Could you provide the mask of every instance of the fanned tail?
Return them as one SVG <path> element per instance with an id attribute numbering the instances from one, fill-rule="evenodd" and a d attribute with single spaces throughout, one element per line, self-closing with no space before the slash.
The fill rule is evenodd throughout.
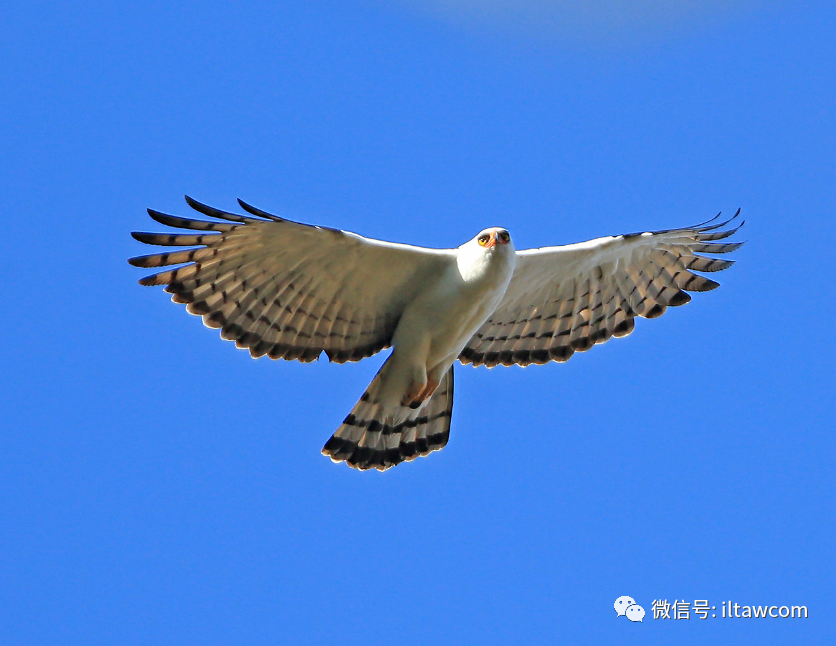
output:
<path id="1" fill-rule="evenodd" d="M 448 443 L 453 403 L 453 366 L 446 372 L 434 394 L 416 410 L 401 406 L 394 410 L 385 408 L 379 401 L 384 365 L 373 380 L 366 391 L 334 434 L 321 450 L 335 462 L 345 461 L 350 467 L 365 470 L 374 468 L 383 471 L 404 461 L 409 461 L 441 449 Z"/>

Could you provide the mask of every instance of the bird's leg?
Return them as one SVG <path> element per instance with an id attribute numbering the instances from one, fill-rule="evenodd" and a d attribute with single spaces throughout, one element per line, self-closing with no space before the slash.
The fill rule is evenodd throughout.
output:
<path id="1" fill-rule="evenodd" d="M 407 403 L 403 405 L 414 409 L 419 407 L 432 396 L 438 386 L 438 381 L 427 381 L 417 394 L 413 395 L 413 389 L 417 384 L 413 382 L 412 386 L 404 399 Z"/>
<path id="2" fill-rule="evenodd" d="M 424 400 L 421 397 L 428 385 L 426 369 L 423 365 L 413 367 L 410 385 L 403 397 L 401 401 L 401 406 L 409 407 L 414 409 L 419 407 Z"/>
<path id="3" fill-rule="evenodd" d="M 429 379 L 419 395 L 418 394 L 417 400 L 421 403 L 425 401 L 431 397 L 434 393 L 438 387 L 439 382 L 431 379 Z"/>
<path id="4" fill-rule="evenodd" d="M 436 391 L 444 375 L 449 368 L 449 364 L 445 361 L 441 362 L 428 371 L 426 384 L 418 398 L 421 403 L 429 399 Z"/>
<path id="5" fill-rule="evenodd" d="M 420 408 L 421 404 L 432 396 L 439 384 L 437 381 L 429 380 L 423 384 L 417 382 L 413 382 L 409 390 L 402 400 L 402 405 L 414 409 Z"/>
<path id="6" fill-rule="evenodd" d="M 417 408 L 423 400 L 420 399 L 421 395 L 424 391 L 427 385 L 426 383 L 421 383 L 413 380 L 402 400 L 400 405 L 412 408 Z"/>
<path id="7" fill-rule="evenodd" d="M 431 398 L 437 389 L 444 374 L 449 367 L 444 361 L 433 368 L 427 373 L 419 392 L 413 395 L 412 391 L 417 384 L 413 383 L 407 396 L 412 395 L 411 401 L 407 404 L 410 408 L 416 409 L 424 402 Z"/>

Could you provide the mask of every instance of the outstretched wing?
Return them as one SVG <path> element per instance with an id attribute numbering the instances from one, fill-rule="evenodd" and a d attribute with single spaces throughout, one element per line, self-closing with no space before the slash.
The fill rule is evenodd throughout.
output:
<path id="1" fill-rule="evenodd" d="M 611 338 L 625 336 L 633 331 L 635 317 L 654 318 L 664 313 L 668 306 L 680 306 L 690 301 L 689 291 L 708 291 L 717 287 L 718 283 L 693 272 L 714 272 L 728 268 L 734 261 L 708 257 L 698 254 L 724 254 L 738 249 L 743 243 L 716 243 L 735 233 L 743 223 L 732 229 L 720 230 L 739 216 L 739 210 L 732 219 L 719 224 L 706 223 L 686 228 L 606 237 L 571 245 L 518 251 L 514 275 L 502 301 L 494 313 L 473 336 L 459 357 L 461 362 L 477 365 L 526 365 L 568 360 L 575 351 L 584 351 Z"/>
<path id="2" fill-rule="evenodd" d="M 193 248 L 132 258 L 130 264 L 147 268 L 186 264 L 139 280 L 142 285 L 165 285 L 174 302 L 187 304 L 188 312 L 202 316 L 206 326 L 221 329 L 221 337 L 249 350 L 252 356 L 313 361 L 324 351 L 332 362 L 356 361 L 389 346 L 403 309 L 428 282 L 436 279 L 455 258 L 452 251 L 428 249 L 367 239 L 349 232 L 301 224 L 274 216 L 239 201 L 250 216 L 235 215 L 207 206 L 186 197 L 188 204 L 198 212 L 221 221 L 191 220 L 148 210 L 152 218 L 163 225 L 200 232 L 196 234 L 132 233 L 134 238 L 146 244 Z"/>

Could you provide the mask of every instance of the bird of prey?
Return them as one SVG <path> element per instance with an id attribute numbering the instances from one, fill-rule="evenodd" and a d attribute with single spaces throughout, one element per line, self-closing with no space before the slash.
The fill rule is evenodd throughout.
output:
<path id="1" fill-rule="evenodd" d="M 523 366 L 567 361 L 573 354 L 633 331 L 635 317 L 654 318 L 691 300 L 688 292 L 711 291 L 719 284 L 697 273 L 727 269 L 734 262 L 710 256 L 736 251 L 743 243 L 722 242 L 741 227 L 725 228 L 739 213 L 729 220 L 670 230 L 610 236 L 570 245 L 517 251 L 506 228 L 490 227 L 455 249 L 431 249 L 370 239 L 347 231 L 297 223 L 268 213 L 238 200 L 247 215 L 238 215 L 213 208 L 186 197 L 188 205 L 212 221 L 171 216 L 149 209 L 150 216 L 161 224 L 193 233 L 132 233 L 136 240 L 153 245 L 190 248 L 131 258 L 130 264 L 145 268 L 181 265 L 140 279 L 141 285 L 164 285 L 174 302 L 186 304 L 186 310 L 255 356 L 311 362 L 325 353 L 332 362 L 357 361 L 390 347 L 394 349 L 362 396 L 321 452 L 354 468 L 383 470 L 443 448 L 449 439 L 453 399 L 453 364 Z"/>

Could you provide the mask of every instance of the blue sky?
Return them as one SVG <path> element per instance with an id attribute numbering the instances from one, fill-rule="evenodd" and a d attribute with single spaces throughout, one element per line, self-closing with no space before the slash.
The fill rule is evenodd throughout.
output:
<path id="1" fill-rule="evenodd" d="M 0 50 L 0 173 L 7 322 L 0 375 L 0 640 L 5 644 L 595 644 L 822 643 L 832 635 L 834 578 L 833 238 L 836 201 L 836 7 L 825 2 L 652 3 L 595 2 L 579 13 L 568 3 L 519 2 L 418 1 L 315 2 L 18 3 L 0 10 L 4 27 Z M 187 214 L 182 194 L 228 209 L 238 197 L 289 218 L 420 245 L 452 248 L 492 224 L 509 227 L 519 247 L 569 243 L 610 234 L 691 224 L 741 207 L 747 220 L 735 267 L 719 275 L 721 287 L 565 364 L 494 370 L 458 367 L 451 443 L 441 452 L 382 474 L 357 472 L 326 460 L 318 451 L 376 372 L 383 355 L 350 366 L 252 360 L 155 290 L 135 284 L 143 274 L 124 261 L 147 250 L 128 237 L 131 230 L 156 230 L 144 208 Z M 809 619 L 652 620 L 653 599 L 808 606 Z M 632 596 L 649 613 L 642 624 L 615 617 L 612 604 L 622 594 Z"/>

